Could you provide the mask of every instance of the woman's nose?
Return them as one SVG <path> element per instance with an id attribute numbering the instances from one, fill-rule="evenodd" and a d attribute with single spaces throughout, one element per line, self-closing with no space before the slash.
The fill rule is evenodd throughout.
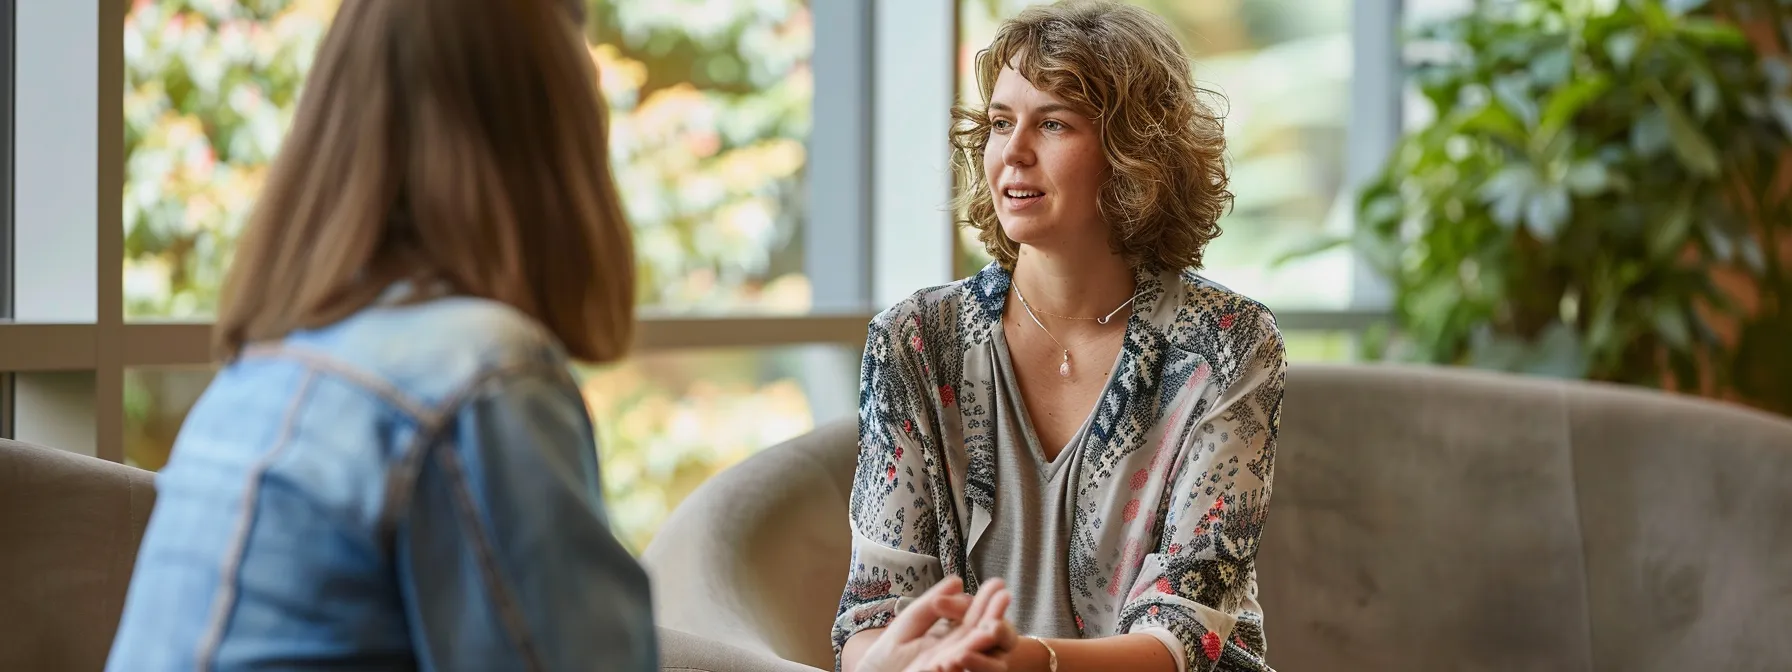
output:
<path id="1" fill-rule="evenodd" d="M 1015 166 L 1024 166 L 1031 165 L 1035 159 L 1031 145 L 1031 140 L 1024 131 L 1017 131 L 1010 135 L 1003 149 L 1003 160 L 1006 165 Z"/>

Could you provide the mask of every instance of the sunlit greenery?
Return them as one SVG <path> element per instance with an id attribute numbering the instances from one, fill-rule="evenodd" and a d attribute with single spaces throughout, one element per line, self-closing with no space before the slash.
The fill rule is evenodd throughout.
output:
<path id="1" fill-rule="evenodd" d="M 802 272 L 802 197 L 812 83 L 809 68 L 812 32 L 805 0 L 594 0 L 589 3 L 591 52 L 612 110 L 612 158 L 637 240 L 642 305 L 649 311 L 751 311 L 798 313 L 808 310 L 810 291 Z M 208 319 L 214 314 L 222 272 L 286 129 L 312 57 L 339 0 L 136 0 L 127 15 L 125 30 L 125 293 L 127 319 Z M 660 356 L 584 373 L 588 401 L 602 431 L 608 484 L 621 535 L 638 549 L 688 487 L 753 450 L 806 430 L 813 421 L 805 391 L 795 383 L 796 365 L 767 352 Z M 162 464 L 180 418 L 192 400 L 194 375 L 132 374 L 127 395 L 131 461 L 152 468 Z"/>

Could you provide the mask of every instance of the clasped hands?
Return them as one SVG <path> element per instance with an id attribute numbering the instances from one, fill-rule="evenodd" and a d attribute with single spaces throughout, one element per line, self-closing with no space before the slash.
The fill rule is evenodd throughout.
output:
<path id="1" fill-rule="evenodd" d="M 904 609 L 866 653 L 858 670 L 865 672 L 1007 672 L 1009 655 L 1019 642 L 1019 635 L 1004 615 L 1013 598 L 1001 579 L 993 579 L 983 584 L 975 597 L 964 593 L 962 579 L 950 577 L 931 588 Z"/>

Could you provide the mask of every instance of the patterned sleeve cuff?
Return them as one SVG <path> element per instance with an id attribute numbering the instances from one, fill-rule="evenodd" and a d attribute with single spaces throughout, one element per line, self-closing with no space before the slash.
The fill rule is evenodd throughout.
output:
<path id="1" fill-rule="evenodd" d="M 899 606 L 899 597 L 891 596 L 884 599 L 856 604 L 840 613 L 834 624 L 832 635 L 836 671 L 843 669 L 841 655 L 845 644 L 850 638 L 866 630 L 886 627 L 893 621 Z"/>
<path id="2" fill-rule="evenodd" d="M 1133 633 L 1159 629 L 1169 631 L 1183 650 L 1181 672 L 1206 672 L 1220 668 L 1219 663 L 1237 619 L 1233 616 L 1200 604 L 1171 598 L 1171 600 L 1153 600 L 1131 606 L 1121 620 L 1123 632 Z"/>
<path id="3" fill-rule="evenodd" d="M 1134 634 L 1144 634 L 1157 638 L 1169 651 L 1175 663 L 1177 672 L 1188 672 L 1188 666 L 1184 646 L 1174 633 L 1164 627 L 1147 627 L 1134 630 Z"/>

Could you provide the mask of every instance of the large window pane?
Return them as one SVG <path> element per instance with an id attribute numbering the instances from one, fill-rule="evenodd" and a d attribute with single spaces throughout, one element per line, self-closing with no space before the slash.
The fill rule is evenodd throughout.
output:
<path id="1" fill-rule="evenodd" d="M 126 318 L 207 318 L 215 313 L 218 287 L 232 246 L 289 123 L 302 79 L 335 7 L 335 0 L 236 2 L 193 0 L 134 1 L 124 21 L 125 83 L 124 291 Z"/>
<path id="2" fill-rule="evenodd" d="M 812 34 L 806 0 L 591 0 L 589 36 L 611 108 L 613 163 L 637 235 L 643 306 L 649 310 L 803 313 L 811 301 L 802 260 L 804 145 L 810 123 Z M 127 14 L 125 29 L 125 306 L 128 319 L 208 319 L 215 314 L 218 287 L 235 241 L 287 127 L 305 74 L 339 0 L 261 0 L 249 3 L 196 0 L 138 0 Z"/>
<path id="3" fill-rule="evenodd" d="M 858 347 L 816 345 L 755 349 L 720 349 L 646 354 L 617 365 L 580 370 L 582 388 L 597 429 L 608 505 L 618 537 L 637 551 L 643 549 L 666 516 L 692 489 L 718 472 L 761 449 L 809 431 L 820 421 L 851 417 L 856 402 Z M 166 463 L 181 423 L 212 377 L 210 367 L 129 369 L 126 373 L 126 463 L 157 470 Z"/>
<path id="4" fill-rule="evenodd" d="M 1343 251 L 1272 269 L 1272 260 L 1326 232 L 1343 233 L 1349 226 L 1350 197 L 1342 189 L 1351 76 L 1350 3 L 1345 0 L 1130 0 L 1168 19 L 1191 55 L 1199 84 L 1223 95 L 1235 207 L 1221 222 L 1224 234 L 1209 247 L 1204 275 L 1279 309 L 1343 307 L 1349 303 L 1351 259 Z M 1040 0 L 961 0 L 960 96 L 966 101 L 981 103 L 971 65 L 975 52 L 987 46 L 1001 20 Z M 968 273 L 987 259 L 972 235 L 961 230 L 960 273 Z"/>
<path id="5" fill-rule="evenodd" d="M 806 0 L 610 0 L 593 4 L 590 33 L 613 115 L 612 144 L 620 189 L 635 229 L 646 304 L 665 310 L 805 312 L 811 295 L 803 271 L 801 227 L 803 221 L 805 148 L 813 96 L 810 64 L 812 33 Z"/>
<path id="6" fill-rule="evenodd" d="M 644 549 L 661 522 L 697 485 L 756 451 L 807 432 L 820 422 L 852 417 L 856 403 L 859 356 L 858 347 L 817 345 L 761 349 L 720 349 L 643 355 L 618 366 L 584 372 L 584 391 L 597 425 L 608 502 L 620 539 L 637 551 Z"/>
<path id="7" fill-rule="evenodd" d="M 1330 364 L 1354 363 L 1358 361 L 1359 339 L 1355 332 L 1343 331 L 1284 331 L 1283 335 L 1287 361 L 1291 364 L 1307 364 L 1311 363 Z"/>
<path id="8" fill-rule="evenodd" d="M 124 430 L 125 464 L 144 469 L 159 470 L 166 464 L 176 436 L 187 414 L 213 378 L 214 368 L 208 366 L 128 368 L 124 376 Z"/>

